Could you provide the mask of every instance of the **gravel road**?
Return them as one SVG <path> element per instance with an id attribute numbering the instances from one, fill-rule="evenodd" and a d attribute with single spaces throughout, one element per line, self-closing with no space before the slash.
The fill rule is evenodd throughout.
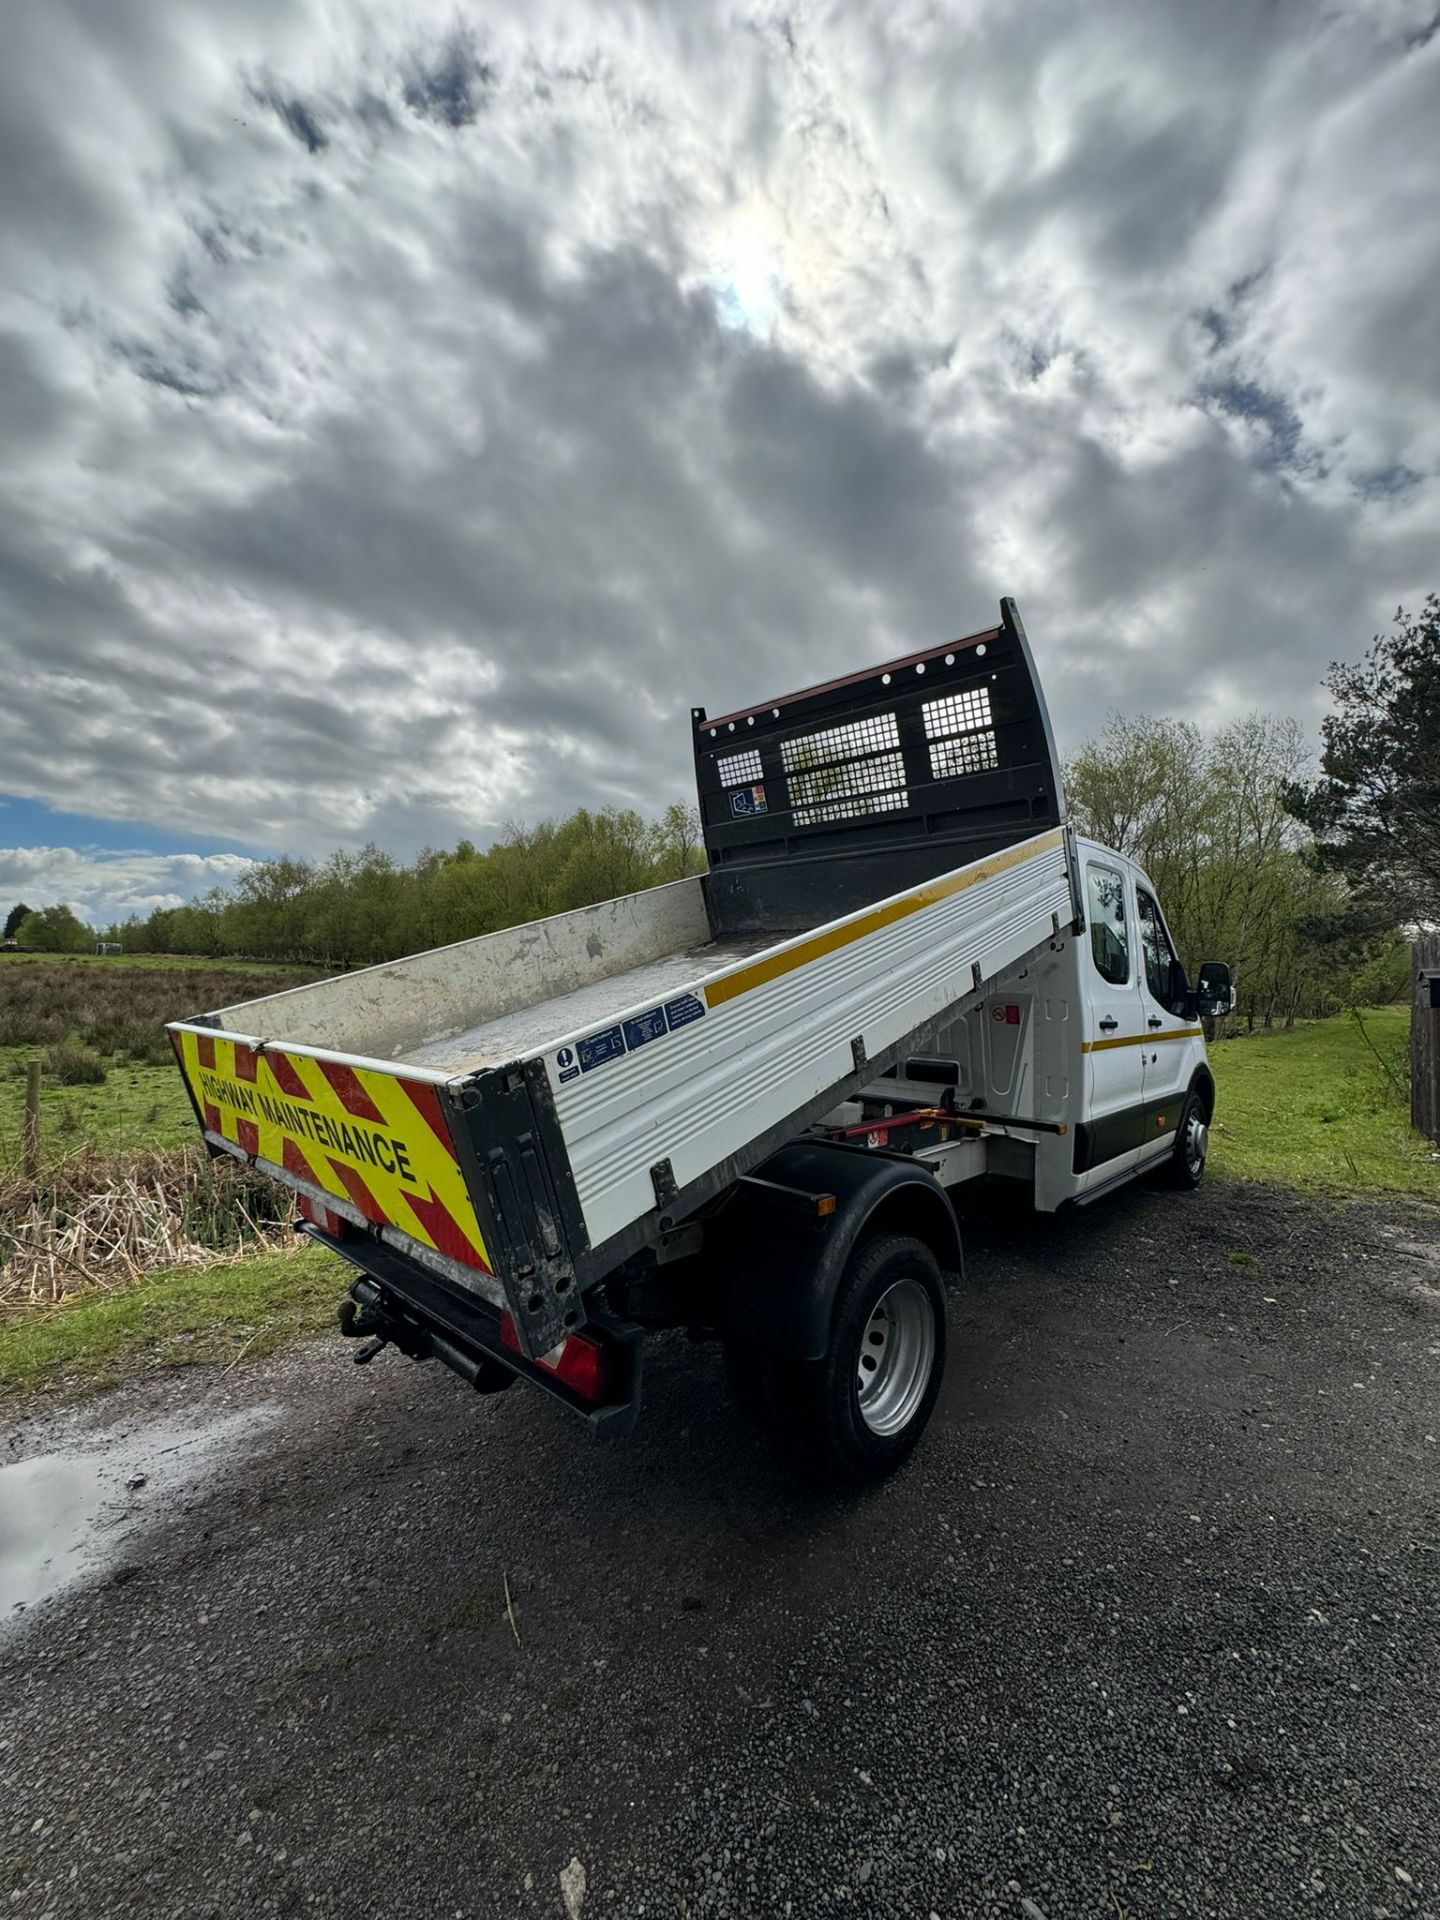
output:
<path id="1" fill-rule="evenodd" d="M 262 1364 L 148 1381 L 76 1411 L 9 1418 L 7 1463 L 63 1446 L 120 1460 L 146 1423 L 227 1416 L 232 1437 L 201 1479 L 121 1489 L 97 1580 L 30 1609 L 0 1639 L 0 1897 L 14 1916 L 557 1916 L 604 1915 L 1013 1917 L 1017 1920 L 1440 1916 L 1440 1219 L 1398 1207 L 1337 1207 L 1219 1182 L 1194 1197 L 1136 1190 L 1068 1220 L 991 1209 L 967 1221 L 970 1275 L 954 1296 L 951 1375 L 926 1443 L 896 1482 L 859 1500 L 817 1499 L 731 1413 L 716 1354 L 675 1338 L 652 1346 L 648 1410 L 633 1442 L 605 1449 L 524 1389 L 476 1400 L 446 1373 L 387 1356 L 365 1371 L 329 1341 Z"/>

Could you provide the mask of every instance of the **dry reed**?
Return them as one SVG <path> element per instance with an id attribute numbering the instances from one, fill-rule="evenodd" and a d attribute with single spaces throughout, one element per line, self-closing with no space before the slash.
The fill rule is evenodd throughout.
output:
<path id="1" fill-rule="evenodd" d="M 37 1178 L 0 1172 L 0 1318 L 39 1306 L 50 1306 L 88 1289 L 130 1283 L 161 1268 L 218 1266 L 291 1241 L 292 1200 L 286 1189 L 237 1164 L 210 1161 L 199 1149 L 113 1154 L 89 1147 L 47 1166 Z"/>

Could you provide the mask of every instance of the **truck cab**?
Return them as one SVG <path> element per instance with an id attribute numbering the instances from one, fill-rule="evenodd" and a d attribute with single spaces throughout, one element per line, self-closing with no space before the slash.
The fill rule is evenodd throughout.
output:
<path id="1" fill-rule="evenodd" d="M 1178 957 L 1154 883 L 1131 859 L 1077 835 L 1070 852 L 1078 902 L 1072 925 L 1056 930 L 1045 951 L 998 975 L 983 998 L 967 1003 L 924 1053 L 910 1055 L 829 1120 L 849 1136 L 933 1154 L 902 1125 L 908 1113 L 944 1113 L 937 1174 L 948 1189 L 984 1175 L 1024 1182 L 1040 1212 L 1089 1201 L 1157 1168 L 1170 1172 L 1179 1184 L 1193 1189 L 1203 1176 L 1215 1094 L 1205 1049 L 1204 1018 L 1228 1011 L 1232 997 L 1228 968 L 1209 962 L 1192 988 Z M 950 1136 L 962 1129 L 963 1150 L 950 1151 Z"/>
<path id="2" fill-rule="evenodd" d="M 1181 1151 L 1197 1183 L 1206 1155 L 1215 1087 L 1206 1060 L 1199 1001 L 1181 966 L 1153 883 L 1133 861 L 1095 843 L 1081 840 L 1076 846 L 1083 869 L 1087 930 L 1077 962 L 1083 1027 L 1081 1075 L 1086 1116 L 1077 1126 L 1073 1169 L 1077 1195 L 1094 1193 Z"/>

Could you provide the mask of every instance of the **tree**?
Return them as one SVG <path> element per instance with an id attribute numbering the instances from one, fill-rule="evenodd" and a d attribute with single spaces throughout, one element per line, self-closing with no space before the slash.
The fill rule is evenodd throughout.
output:
<path id="1" fill-rule="evenodd" d="M 704 870 L 696 810 L 672 804 L 657 822 L 628 810 L 579 811 L 562 820 L 543 820 L 532 826 L 511 822 L 485 851 L 463 838 L 451 852 L 427 847 L 406 867 L 372 844 L 357 852 L 339 851 L 317 866 L 291 857 L 257 861 L 246 868 L 227 891 L 217 889 L 179 908 L 160 908 L 123 930 L 127 951 L 239 954 L 254 958 L 349 966 L 381 961 L 662 884 Z"/>
<path id="2" fill-rule="evenodd" d="M 1243 1017 L 1266 1025 L 1350 1003 L 1357 982 L 1376 983 L 1393 977 L 1394 923 L 1372 914 L 1364 926 L 1343 923 L 1352 903 L 1342 877 L 1315 866 L 1308 836 L 1288 809 L 1288 794 L 1305 772 L 1310 753 L 1296 721 L 1254 713 L 1208 737 L 1191 723 L 1151 718 L 1112 718 L 1101 738 L 1085 745 L 1065 772 L 1070 814 L 1079 830 L 1133 857 L 1154 881 L 1182 958 L 1191 972 L 1206 959 L 1226 960 L 1234 967 Z"/>
<path id="3" fill-rule="evenodd" d="M 1325 683 L 1339 709 L 1322 722 L 1321 779 L 1311 786 L 1293 785 L 1286 797 L 1292 813 L 1313 831 L 1320 864 L 1346 879 L 1359 904 L 1395 924 L 1440 923 L 1440 598 L 1431 593 L 1418 620 L 1397 609 L 1394 633 L 1375 636 L 1366 657 L 1358 665 L 1332 664 Z"/>
<path id="4" fill-rule="evenodd" d="M 45 952 L 75 952 L 88 950 L 94 943 L 94 932 L 65 905 L 57 905 L 35 912 L 30 912 L 18 927 L 16 937 L 20 945 L 29 950 Z"/>
<path id="5" fill-rule="evenodd" d="M 11 908 L 4 923 L 3 932 L 0 937 L 7 940 L 14 938 L 20 925 L 33 912 L 23 900 Z"/>

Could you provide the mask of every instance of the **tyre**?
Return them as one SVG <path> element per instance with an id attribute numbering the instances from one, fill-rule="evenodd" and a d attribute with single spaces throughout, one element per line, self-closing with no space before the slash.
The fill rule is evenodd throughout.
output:
<path id="1" fill-rule="evenodd" d="M 1163 1176 L 1167 1185 L 1183 1190 L 1192 1191 L 1199 1187 L 1203 1178 L 1208 1150 L 1208 1123 L 1204 1105 L 1199 1095 L 1193 1090 L 1187 1094 L 1171 1153 L 1165 1162 Z"/>
<path id="2" fill-rule="evenodd" d="M 900 1466 L 917 1444 L 931 1415 L 941 1385 L 946 1353 L 946 1298 L 938 1264 L 930 1248 L 914 1237 L 886 1236 L 863 1240 L 852 1254 L 836 1297 L 829 1349 L 821 1359 L 808 1363 L 753 1347 L 727 1346 L 727 1372 L 737 1397 L 759 1422 L 802 1451 L 826 1480 L 853 1486 L 879 1480 Z"/>

